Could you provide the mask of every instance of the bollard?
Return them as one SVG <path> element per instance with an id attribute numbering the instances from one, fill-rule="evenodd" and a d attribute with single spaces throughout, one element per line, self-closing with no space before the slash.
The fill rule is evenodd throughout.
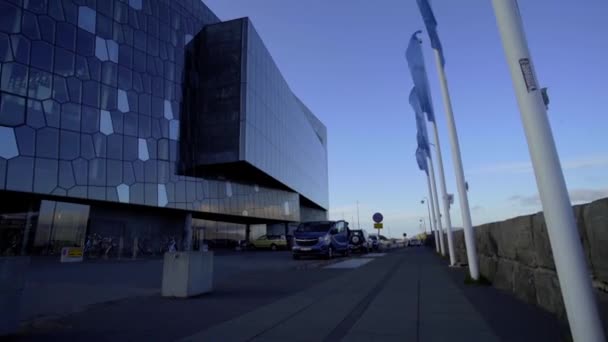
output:
<path id="1" fill-rule="evenodd" d="M 133 244 L 132 255 L 132 259 L 136 259 L 138 254 L 138 236 L 134 237 Z"/>

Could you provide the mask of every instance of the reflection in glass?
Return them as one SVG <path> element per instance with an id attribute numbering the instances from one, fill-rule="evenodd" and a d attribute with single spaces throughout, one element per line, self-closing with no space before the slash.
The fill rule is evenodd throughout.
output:
<path id="1" fill-rule="evenodd" d="M 129 186 L 125 184 L 121 184 L 116 187 L 117 189 L 119 201 L 122 203 L 129 203 Z"/>
<path id="2" fill-rule="evenodd" d="M 109 111 L 103 110 L 101 110 L 100 121 L 100 130 L 103 134 L 108 135 L 114 133 L 113 128 L 112 119 Z"/>
<path id="3" fill-rule="evenodd" d="M 0 125 L 7 126 L 17 126 L 23 124 L 25 120 L 25 98 L 3 93 L 0 99 Z"/>
<path id="4" fill-rule="evenodd" d="M 121 89 L 118 89 L 118 109 L 122 112 L 124 113 L 129 112 L 129 103 L 127 97 L 127 95 L 125 91 Z"/>
<path id="5" fill-rule="evenodd" d="M 0 157 L 7 159 L 13 158 L 19 155 L 19 151 L 17 145 L 17 143 L 13 129 L 8 127 L 4 127 L 0 126 Z"/>
<path id="6" fill-rule="evenodd" d="M 80 6 L 78 16 L 78 26 L 83 29 L 95 35 L 96 12 L 92 9 L 88 7 L 84 6 Z"/>
<path id="7" fill-rule="evenodd" d="M 143 161 L 145 161 L 149 159 L 149 156 L 147 144 L 146 140 L 141 138 L 139 139 L 138 140 L 138 158 Z"/>

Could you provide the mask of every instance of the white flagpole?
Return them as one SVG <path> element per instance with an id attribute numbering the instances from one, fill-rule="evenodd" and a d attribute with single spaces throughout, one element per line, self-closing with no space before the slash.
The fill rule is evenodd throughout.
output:
<path id="1" fill-rule="evenodd" d="M 450 265 L 455 265 L 455 255 L 453 247 L 451 217 L 450 219 L 449 206 L 450 206 L 445 181 L 444 171 L 441 152 L 438 131 L 436 121 L 433 121 L 432 124 L 434 130 L 435 140 L 435 145 L 437 152 L 437 156 L 439 172 L 439 177 L 441 188 L 446 225 L 449 255 L 450 259 Z"/>
<path id="2" fill-rule="evenodd" d="M 507 61 L 510 71 L 527 140 L 554 258 L 557 273 L 572 335 L 574 341 L 605 341 L 604 335 L 586 261 L 584 255 L 553 136 L 529 51 L 518 6 L 516 0 L 493 0 L 494 9 Z"/>
<path id="3" fill-rule="evenodd" d="M 446 112 L 446 120 L 450 139 L 451 151 L 459 196 L 464 233 L 465 243 L 470 275 L 472 279 L 479 280 L 479 272 L 474 233 L 473 231 L 469 205 L 460 150 L 458 138 L 447 81 L 444 68 L 440 54 L 438 50 L 434 49 L 435 59 L 440 81 L 444 105 Z"/>
<path id="4" fill-rule="evenodd" d="M 445 244 L 441 219 L 441 215 L 440 208 L 438 202 L 437 188 L 435 178 L 433 162 L 431 154 L 428 156 L 429 164 L 429 170 L 431 181 L 431 185 L 433 193 L 431 197 L 432 197 L 432 201 L 433 207 L 435 212 L 434 217 L 436 223 L 436 227 L 438 227 L 439 241 L 441 255 L 444 256 L 446 255 L 445 250 Z"/>
<path id="5" fill-rule="evenodd" d="M 433 195 L 431 185 L 431 180 L 429 175 L 427 172 L 427 183 L 428 187 L 429 195 L 426 202 L 427 206 L 430 224 L 432 229 L 433 229 L 435 241 L 436 251 L 438 253 L 440 253 L 439 238 L 435 216 L 435 212 L 430 209 L 431 204 L 433 200 L 432 201 Z M 428 202 L 431 201 L 431 203 Z"/>

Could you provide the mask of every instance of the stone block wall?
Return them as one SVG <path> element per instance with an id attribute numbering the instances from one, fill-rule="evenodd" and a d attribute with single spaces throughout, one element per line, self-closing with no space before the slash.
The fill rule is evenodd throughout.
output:
<path id="1" fill-rule="evenodd" d="M 475 227 L 475 235 L 480 271 L 495 287 L 513 292 L 517 297 L 527 302 L 535 304 L 565 318 L 565 311 L 555 267 L 543 212 L 532 215 L 517 217 L 504 221 L 485 224 Z M 596 288 L 608 289 L 608 198 L 586 204 L 573 207 L 580 237 L 587 259 L 590 275 Z M 463 231 L 457 231 L 453 234 L 456 257 L 462 264 L 467 262 Z"/>

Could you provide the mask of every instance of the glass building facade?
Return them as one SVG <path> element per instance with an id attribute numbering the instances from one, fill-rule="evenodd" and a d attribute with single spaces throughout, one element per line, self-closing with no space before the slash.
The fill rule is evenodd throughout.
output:
<path id="1" fill-rule="evenodd" d="M 97 246 L 97 250 L 120 250 L 160 251 L 167 239 L 180 239 L 185 222 L 196 228 L 195 239 L 205 240 L 205 230 L 218 239 L 232 240 L 248 236 L 251 224 L 271 224 L 326 219 L 328 206 L 327 171 L 327 131 L 309 109 L 292 93 L 248 18 L 221 22 L 200 0 L 0 0 L 0 254 L 56 254 L 64 246 Z"/>

